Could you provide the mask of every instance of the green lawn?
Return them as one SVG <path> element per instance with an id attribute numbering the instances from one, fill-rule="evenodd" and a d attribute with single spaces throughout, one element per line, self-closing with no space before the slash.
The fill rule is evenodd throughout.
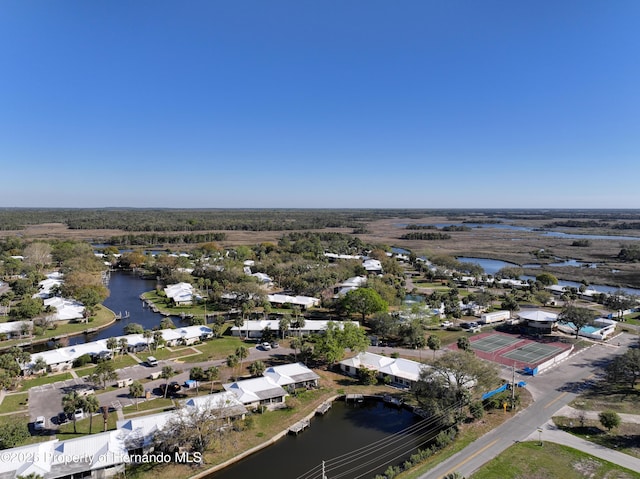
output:
<path id="1" fill-rule="evenodd" d="M 541 447 L 537 442 L 522 442 L 512 446 L 484 466 L 471 476 L 472 479 L 505 479 L 528 478 L 549 478 L 582 479 L 586 477 L 594 479 L 614 478 L 623 479 L 640 478 L 640 473 L 629 470 L 574 449 L 558 444 L 547 442 Z"/>
<path id="2" fill-rule="evenodd" d="M 28 402 L 28 393 L 26 392 L 16 394 L 6 395 L 4 399 L 0 405 L 0 414 L 5 413 L 19 411 L 24 410 L 25 412 L 28 408 L 27 400 Z"/>
<path id="3" fill-rule="evenodd" d="M 179 347 L 181 348 L 170 350 L 167 348 L 161 348 L 152 352 L 152 354 L 156 359 L 161 360 L 171 359 L 184 356 L 200 354 L 197 351 L 190 347 Z M 197 348 L 200 346 L 196 346 Z"/>
<path id="4" fill-rule="evenodd" d="M 45 384 L 49 384 L 60 381 L 64 381 L 72 378 L 73 377 L 70 372 L 65 372 L 60 374 L 51 374 L 46 376 L 38 377 L 33 378 L 22 381 L 20 389 L 23 391 L 26 391 L 31 388 L 36 386 L 40 386 Z"/>
<path id="5" fill-rule="evenodd" d="M 640 425 L 632 423 L 622 423 L 619 427 L 615 428 L 610 432 L 606 431 L 598 420 L 584 420 L 584 426 L 580 424 L 580 421 L 574 418 L 558 417 L 553 418 L 556 425 L 561 429 L 569 433 L 604 447 L 618 451 L 635 457 L 640 458 L 640 445 L 637 440 L 640 435 Z"/>
<path id="6" fill-rule="evenodd" d="M 168 398 L 167 399 L 161 398 L 149 400 L 140 399 L 137 410 L 135 404 L 128 405 L 123 408 L 123 412 L 125 416 L 130 417 L 130 415 L 154 409 L 164 410 L 171 409 L 175 407 L 173 400 Z"/>
<path id="7" fill-rule="evenodd" d="M 237 348 L 242 345 L 249 347 L 253 346 L 253 343 L 246 343 L 242 340 L 240 338 L 228 336 L 223 336 L 225 337 L 212 339 L 200 344 L 193 346 L 203 353 L 185 358 L 184 361 L 189 363 L 206 361 L 214 359 L 224 359 L 229 355 L 234 353 Z"/>
<path id="8" fill-rule="evenodd" d="M 117 370 L 120 369 L 138 364 L 135 359 L 130 356 L 126 354 L 121 356 L 116 356 L 111 360 L 115 369 Z M 79 376 L 91 375 L 95 371 L 96 365 L 94 364 L 89 364 L 83 367 L 74 369 Z"/>
<path id="9" fill-rule="evenodd" d="M 88 417 L 76 422 L 77 433 L 74 433 L 74 428 L 73 421 L 70 421 L 60 426 L 59 431 L 56 435 L 58 439 L 63 440 L 71 439 L 89 434 L 90 420 Z M 92 434 L 98 433 L 104 431 L 104 423 L 103 416 L 100 414 L 93 415 Z M 107 421 L 107 430 L 116 430 L 117 415 L 115 412 L 110 412 Z"/>
<path id="10" fill-rule="evenodd" d="M 40 341 L 63 335 L 74 334 L 80 333 L 88 329 L 98 328 L 106 325 L 110 323 L 114 320 L 114 313 L 109 310 L 102 305 L 98 305 L 96 309 L 96 313 L 92 321 L 88 323 L 68 322 L 64 323 L 60 322 L 56 323 L 56 329 L 50 329 L 45 331 L 43 335 L 33 338 L 33 341 Z M 23 339 L 14 339 L 0 342 L 0 348 L 9 348 L 15 345 L 21 345 L 28 344 L 30 340 L 22 338 Z"/>

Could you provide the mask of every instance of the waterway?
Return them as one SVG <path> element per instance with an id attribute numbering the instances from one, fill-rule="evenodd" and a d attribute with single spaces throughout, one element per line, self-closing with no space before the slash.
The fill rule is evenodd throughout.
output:
<path id="1" fill-rule="evenodd" d="M 127 324 L 134 323 L 141 324 L 144 329 L 151 329 L 158 326 L 163 318 L 161 314 L 152 312 L 149 308 L 143 307 L 143 302 L 138 298 L 142 293 L 156 289 L 156 281 L 141 278 L 132 272 L 116 271 L 111 273 L 108 286 L 111 294 L 103 304 L 117 314 L 128 312 L 131 317 L 117 321 L 106 328 L 91 334 L 80 335 L 69 338 L 69 345 L 79 344 L 90 341 L 124 335 L 124 328 Z M 170 317 L 177 326 L 187 325 L 178 317 Z"/>
<path id="2" fill-rule="evenodd" d="M 495 275 L 498 271 L 504 267 L 516 267 L 519 265 L 501 260 L 469 257 L 457 257 L 458 261 L 462 262 L 479 264 L 484 270 L 487 275 Z M 612 293 L 618 290 L 622 290 L 629 294 L 640 295 L 640 289 L 623 287 L 618 287 L 606 285 L 590 284 L 588 288 L 604 293 Z M 573 281 L 559 280 L 558 285 L 563 286 L 580 288 L 581 283 Z M 524 275 L 518 279 L 526 280 L 531 279 L 536 279 L 532 276 Z"/>
<path id="3" fill-rule="evenodd" d="M 425 431 L 416 426 L 422 419 L 406 410 L 388 406 L 380 401 L 367 401 L 361 405 L 346 404 L 342 401 L 336 401 L 328 412 L 323 416 L 313 418 L 309 428 L 296 436 L 289 435 L 274 444 L 220 471 L 209 475 L 207 479 L 253 479 L 257 477 L 291 479 L 301 478 L 310 479 L 321 479 L 321 463 L 325 460 L 325 471 L 328 478 L 342 477 L 346 479 L 371 478 L 383 473 L 390 465 L 399 465 L 412 454 L 425 439 L 422 435 Z M 404 434 L 399 432 L 415 426 Z"/>

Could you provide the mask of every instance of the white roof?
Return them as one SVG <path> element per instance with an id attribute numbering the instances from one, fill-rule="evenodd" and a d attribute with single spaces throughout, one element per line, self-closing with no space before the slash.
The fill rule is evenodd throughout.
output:
<path id="1" fill-rule="evenodd" d="M 341 361 L 340 364 L 357 368 L 366 367 L 366 368 L 412 381 L 417 381 L 420 375 L 420 371 L 426 366 L 421 363 L 401 358 L 393 358 L 372 353 L 366 352 L 362 352 L 351 358 Z"/>
<path id="2" fill-rule="evenodd" d="M 97 354 L 104 351 L 110 351 L 106 344 L 106 339 L 104 339 L 80 344 L 31 354 L 31 364 L 35 363 L 38 357 L 42 357 L 48 365 L 53 365 L 72 361 L 85 354 Z M 212 334 L 212 330 L 206 326 L 198 325 L 174 329 L 169 329 L 159 330 L 166 341 L 174 340 L 178 338 L 191 339 Z M 114 338 L 117 339 L 126 338 L 128 346 L 134 346 L 138 344 L 147 344 L 147 339 L 141 334 L 131 334 Z M 153 343 L 153 338 L 148 339 L 149 344 Z"/>
<path id="3" fill-rule="evenodd" d="M 81 437 L 60 442 L 54 449 L 53 464 L 56 465 L 70 463 L 69 458 L 89 457 L 90 469 L 99 469 L 122 463 L 128 457 L 128 453 L 119 431 L 115 430 L 97 434 L 85 435 Z"/>
<path id="4" fill-rule="evenodd" d="M 266 283 L 272 282 L 272 278 L 268 276 L 268 275 L 264 273 L 257 272 L 250 275 L 254 277 L 255 277 L 260 281 Z"/>
<path id="5" fill-rule="evenodd" d="M 54 320 L 66 320 L 79 319 L 84 317 L 85 308 L 83 304 L 77 301 L 72 300 L 59 297 L 52 297 L 44 300 L 44 306 L 50 306 L 56 309 L 56 313 L 52 316 Z"/>
<path id="6" fill-rule="evenodd" d="M 272 398 L 286 396 L 287 392 L 280 386 L 276 384 L 273 380 L 267 377 L 261 377 L 224 384 L 224 389 L 235 394 L 238 399 L 244 404 L 248 404 Z"/>
<path id="7" fill-rule="evenodd" d="M 162 429 L 172 416 L 176 415 L 174 411 L 170 411 L 157 414 L 136 417 L 129 419 L 117 421 L 116 426 L 121 438 L 126 445 L 132 445 L 132 448 L 141 447 L 148 444 L 152 441 L 154 433 Z"/>
<path id="8" fill-rule="evenodd" d="M 375 259 L 369 259 L 364 261 L 363 260 L 362 266 L 368 271 L 377 271 L 382 270 L 382 266 L 380 261 Z"/>
<path id="9" fill-rule="evenodd" d="M 361 286 L 367 282 L 367 278 L 363 276 L 355 276 L 357 277 L 352 277 L 348 279 L 344 282 L 340 284 L 340 286 L 345 287 L 354 287 L 356 288 Z"/>
<path id="10" fill-rule="evenodd" d="M 530 321 L 543 322 L 554 322 L 558 320 L 558 314 L 542 310 L 526 310 L 518 312 L 518 316 L 522 319 L 525 319 Z"/>
<path id="11" fill-rule="evenodd" d="M 269 302 L 281 304 L 290 304 L 303 306 L 305 307 L 316 306 L 320 304 L 320 299 L 312 297 L 302 296 L 293 296 L 281 294 L 270 294 L 266 296 Z"/>
<path id="12" fill-rule="evenodd" d="M 315 372 L 308 368 L 301 362 L 278 366 L 274 366 L 266 369 L 263 375 L 272 379 L 277 385 L 284 386 L 305 381 L 310 381 L 319 379 L 319 376 Z"/>
<path id="13" fill-rule="evenodd" d="M 169 285 L 163 290 L 168 298 L 172 299 L 176 302 L 180 302 L 191 301 L 193 298 L 193 287 L 190 283 L 181 282 L 173 285 Z"/>
<path id="14" fill-rule="evenodd" d="M 246 320 L 241 327 L 234 326 L 230 329 L 233 331 L 261 331 L 268 327 L 273 331 L 279 330 L 280 320 Z M 305 324 L 303 328 L 299 328 L 305 331 L 315 331 L 317 332 L 326 330 L 327 326 L 330 321 L 326 320 L 305 320 Z M 333 321 L 338 327 L 342 327 L 343 321 Z M 291 326 L 290 331 L 296 331 L 299 329 Z M 360 326 L 357 321 L 351 321 L 352 324 Z"/>
<path id="15" fill-rule="evenodd" d="M 355 255 L 341 254 L 325 252 L 324 256 L 331 259 L 338 259 L 351 260 L 355 259 L 357 260 L 362 258 L 362 256 L 360 255 Z"/>
<path id="16" fill-rule="evenodd" d="M 7 333 L 20 332 L 23 324 L 28 324 L 31 328 L 32 322 L 30 321 L 14 321 L 12 322 L 4 322 L 0 323 L 0 333 Z"/>
<path id="17" fill-rule="evenodd" d="M 54 446 L 58 443 L 57 439 L 53 440 L 4 450 L 3 452 L 11 451 L 11 456 L 12 460 L 0 461 L 0 476 L 5 477 L 16 477 L 20 475 L 25 476 L 34 473 L 43 476 L 51 470 L 50 459 L 53 455 Z M 9 475 L 12 471 L 15 475 Z"/>

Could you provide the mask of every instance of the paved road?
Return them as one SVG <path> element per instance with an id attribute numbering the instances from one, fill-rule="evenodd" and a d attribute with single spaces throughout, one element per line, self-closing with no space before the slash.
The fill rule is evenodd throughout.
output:
<path id="1" fill-rule="evenodd" d="M 463 476 L 468 477 L 486 462 L 495 457 L 514 443 L 526 440 L 533 435 L 537 436 L 537 429 L 542 427 L 562 408 L 575 398 L 588 384 L 590 379 L 601 371 L 600 367 L 613 355 L 623 353 L 628 345 L 638 340 L 635 336 L 624 334 L 615 340 L 615 345 L 619 340 L 621 347 L 597 344 L 571 357 L 552 369 L 537 376 L 526 379 L 529 389 L 533 396 L 535 402 L 526 409 L 521 411 L 510 420 L 477 440 L 464 449 L 421 476 L 420 479 L 429 479 L 440 478 L 454 471 L 460 472 Z"/>
<path id="2" fill-rule="evenodd" d="M 39 416 L 44 416 L 47 421 L 47 433 L 55 434 L 57 426 L 56 421 L 57 415 L 62 411 L 61 402 L 63 396 L 73 390 L 80 390 L 94 385 L 82 378 L 75 378 L 64 381 L 31 388 L 29 392 L 29 413 L 32 421 Z M 160 372 L 164 366 L 170 365 L 175 370 L 181 372 L 169 380 L 183 383 L 188 379 L 191 368 L 198 366 L 205 369 L 211 366 L 222 366 L 227 361 L 223 360 L 217 360 L 195 363 L 185 363 L 174 360 L 159 360 L 158 366 L 150 367 L 140 364 L 123 368 L 117 371 L 119 379 L 130 378 L 134 380 L 149 378 L 152 373 Z M 117 409 L 131 404 L 135 404 L 135 400 L 131 399 L 128 393 L 129 387 L 119 389 L 97 394 L 98 399 L 101 406 L 107 406 Z M 293 350 L 282 347 L 268 352 L 251 346 L 248 358 L 244 360 L 245 364 L 259 359 L 263 360 L 278 355 L 285 355 L 292 354 Z M 152 398 L 162 397 L 162 393 L 159 388 L 166 380 L 158 379 L 144 383 L 145 390 L 150 392 Z M 146 358 L 147 354 L 142 354 L 140 358 Z"/>

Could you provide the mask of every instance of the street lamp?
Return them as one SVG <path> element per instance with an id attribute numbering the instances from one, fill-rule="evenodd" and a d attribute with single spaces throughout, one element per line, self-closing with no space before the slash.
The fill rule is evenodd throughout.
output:
<path id="1" fill-rule="evenodd" d="M 539 446 L 541 446 L 543 445 L 541 435 L 543 431 L 543 429 L 542 428 L 538 428 L 537 430 L 539 434 Z"/>

